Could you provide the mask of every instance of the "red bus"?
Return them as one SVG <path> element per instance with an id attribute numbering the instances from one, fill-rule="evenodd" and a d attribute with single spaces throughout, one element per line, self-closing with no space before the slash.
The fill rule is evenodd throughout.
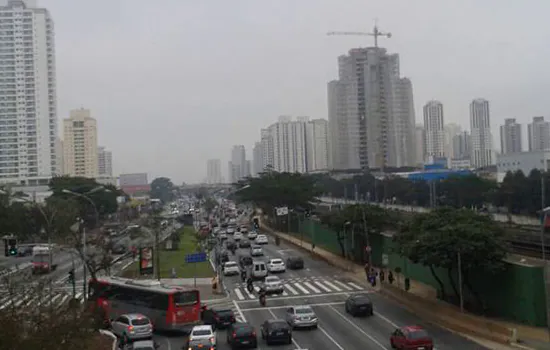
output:
<path id="1" fill-rule="evenodd" d="M 115 277 L 103 277 L 89 281 L 89 295 L 88 300 L 104 311 L 104 316 L 110 320 L 114 319 L 123 314 L 132 313 L 140 313 L 149 317 L 154 326 L 155 330 L 172 331 L 189 331 L 194 325 L 201 324 L 201 311 L 200 294 L 197 289 L 164 285 L 160 282 L 155 280 L 137 280 Z"/>

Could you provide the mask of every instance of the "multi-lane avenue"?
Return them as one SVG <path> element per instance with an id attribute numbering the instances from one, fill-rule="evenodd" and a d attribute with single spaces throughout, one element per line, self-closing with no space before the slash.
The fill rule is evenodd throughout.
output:
<path id="1" fill-rule="evenodd" d="M 284 318 L 285 311 L 289 306 L 311 305 L 319 319 L 318 329 L 304 330 L 294 330 L 293 341 L 291 345 L 268 346 L 259 338 L 259 349 L 308 349 L 312 350 L 331 349 L 349 350 L 380 349 L 391 349 L 389 341 L 390 334 L 398 327 L 410 325 L 419 325 L 425 328 L 434 339 L 436 349 L 459 349 L 464 350 L 485 348 L 469 340 L 448 331 L 424 322 L 395 303 L 385 298 L 358 281 L 348 278 L 344 272 L 291 245 L 282 243 L 278 247 L 270 240 L 268 245 L 263 246 L 264 256 L 257 259 L 281 258 L 285 260 L 288 256 L 301 256 L 305 262 L 305 268 L 301 270 L 288 270 L 278 275 L 283 283 L 284 292 L 279 296 L 269 296 L 265 307 L 261 307 L 256 293 L 248 293 L 239 276 L 224 277 L 224 283 L 229 293 L 229 300 L 224 304 L 232 308 L 238 320 L 247 322 L 253 325 L 259 333 L 260 324 L 267 319 Z M 345 312 L 344 301 L 352 293 L 367 292 L 374 304 L 374 317 L 355 318 Z M 182 349 L 186 340 L 184 336 L 165 336 L 159 335 L 155 337 L 161 349 Z M 231 349 L 227 344 L 225 331 L 217 330 L 217 350 Z M 230 260 L 237 260 L 234 255 Z"/>

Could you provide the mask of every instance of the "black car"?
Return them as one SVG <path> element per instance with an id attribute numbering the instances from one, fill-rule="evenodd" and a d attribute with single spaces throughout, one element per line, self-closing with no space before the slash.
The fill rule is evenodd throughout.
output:
<path id="1" fill-rule="evenodd" d="M 261 326 L 261 332 L 262 338 L 266 341 L 267 345 L 271 345 L 273 343 L 277 343 L 292 344 L 292 331 L 290 326 L 285 320 L 279 319 L 272 319 L 270 320 L 266 320 Z"/>
<path id="2" fill-rule="evenodd" d="M 242 270 L 249 266 L 252 265 L 253 260 L 251 256 L 249 255 L 241 255 L 239 258 L 239 264 Z"/>
<path id="3" fill-rule="evenodd" d="M 357 294 L 353 294 L 348 297 L 345 303 L 345 311 L 353 316 L 373 316 L 373 307 L 372 302 L 369 297 L 366 293 L 359 293 Z"/>
<path id="4" fill-rule="evenodd" d="M 226 251 L 221 251 L 219 255 L 219 260 L 222 264 L 228 261 L 229 261 L 229 253 Z"/>
<path id="5" fill-rule="evenodd" d="M 230 345 L 232 349 L 245 348 L 250 348 L 255 349 L 257 346 L 257 339 L 256 332 L 253 326 L 247 323 L 234 323 L 228 327 L 227 332 L 227 343 Z"/>
<path id="6" fill-rule="evenodd" d="M 205 309 L 202 315 L 203 323 L 207 325 L 211 325 L 215 329 L 222 329 L 227 327 L 236 322 L 234 313 L 231 309 L 221 308 L 214 308 L 210 309 Z"/>
<path id="7" fill-rule="evenodd" d="M 186 345 L 181 349 L 183 350 L 214 350 L 215 348 L 210 339 L 196 339 L 192 340 L 188 340 Z"/>
<path id="8" fill-rule="evenodd" d="M 287 268 L 296 270 L 299 269 L 303 269 L 304 267 L 304 260 L 300 257 L 288 257 L 286 263 Z"/>
<path id="9" fill-rule="evenodd" d="M 248 239 L 244 239 L 239 242 L 239 248 L 250 248 L 251 244 L 249 240 Z"/>

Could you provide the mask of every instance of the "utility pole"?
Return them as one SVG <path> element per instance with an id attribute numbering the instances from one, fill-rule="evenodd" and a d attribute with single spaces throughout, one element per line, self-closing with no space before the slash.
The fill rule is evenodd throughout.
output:
<path id="1" fill-rule="evenodd" d="M 86 301 L 87 299 L 87 280 L 86 282 L 87 276 L 87 271 L 88 265 L 87 261 L 88 261 L 87 257 L 86 242 L 87 237 L 86 234 L 86 228 L 87 227 L 83 226 L 82 240 L 83 244 L 82 250 L 82 254 L 84 258 L 83 275 L 83 300 Z"/>
<path id="2" fill-rule="evenodd" d="M 460 312 L 464 312 L 463 290 L 462 267 L 461 254 L 460 250 L 457 254 L 458 266 L 458 278 L 459 288 L 460 308 Z"/>

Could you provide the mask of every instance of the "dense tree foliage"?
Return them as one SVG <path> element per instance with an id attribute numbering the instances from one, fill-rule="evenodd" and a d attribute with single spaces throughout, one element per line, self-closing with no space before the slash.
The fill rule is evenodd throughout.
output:
<path id="1" fill-rule="evenodd" d="M 165 177 L 160 177 L 154 179 L 151 183 L 151 189 L 150 194 L 152 198 L 160 199 L 163 203 L 167 203 L 173 200 L 175 196 L 175 192 L 176 188 L 170 179 Z"/>
<path id="2" fill-rule="evenodd" d="M 455 296 L 459 294 L 457 286 L 458 281 L 453 280 L 453 272 L 457 271 L 460 257 L 462 281 L 482 307 L 483 303 L 469 277 L 475 272 L 495 272 L 503 267 L 503 259 L 506 255 L 508 249 L 502 228 L 487 215 L 480 214 L 468 209 L 461 209 L 441 208 L 427 213 L 414 216 L 410 221 L 403 225 L 399 233 L 395 237 L 398 252 L 413 262 L 421 264 L 429 268 L 434 278 L 439 283 L 441 295 L 444 299 L 448 295 L 441 278 L 436 272 L 436 268 L 444 269 L 447 273 Z"/>
<path id="3" fill-rule="evenodd" d="M 268 171 L 257 177 L 249 178 L 238 183 L 236 187 L 235 196 L 239 201 L 248 202 L 253 202 L 258 206 L 266 213 L 272 213 L 275 208 L 285 206 L 291 209 L 302 210 L 312 207 L 312 204 L 322 192 L 321 188 L 314 178 L 296 173 L 281 173 L 273 171 Z"/>
<path id="4" fill-rule="evenodd" d="M 398 204 L 425 206 L 450 206 L 458 208 L 485 208 L 495 210 L 501 210 L 515 214 L 527 214 L 536 215 L 541 207 L 541 172 L 535 169 L 527 177 L 520 171 L 513 173 L 508 173 L 500 184 L 493 180 L 474 175 L 466 176 L 454 176 L 441 180 L 436 180 L 431 183 L 420 180 L 412 180 L 396 175 L 388 174 L 383 178 L 375 178 L 372 174 L 358 175 L 342 180 L 338 180 L 328 175 L 316 175 L 312 176 L 322 189 L 324 195 L 342 198 L 355 199 L 365 200 L 373 202 L 381 202 L 386 201 Z M 545 173 L 543 177 L 546 184 L 545 189 L 545 206 L 550 205 L 550 173 Z"/>

